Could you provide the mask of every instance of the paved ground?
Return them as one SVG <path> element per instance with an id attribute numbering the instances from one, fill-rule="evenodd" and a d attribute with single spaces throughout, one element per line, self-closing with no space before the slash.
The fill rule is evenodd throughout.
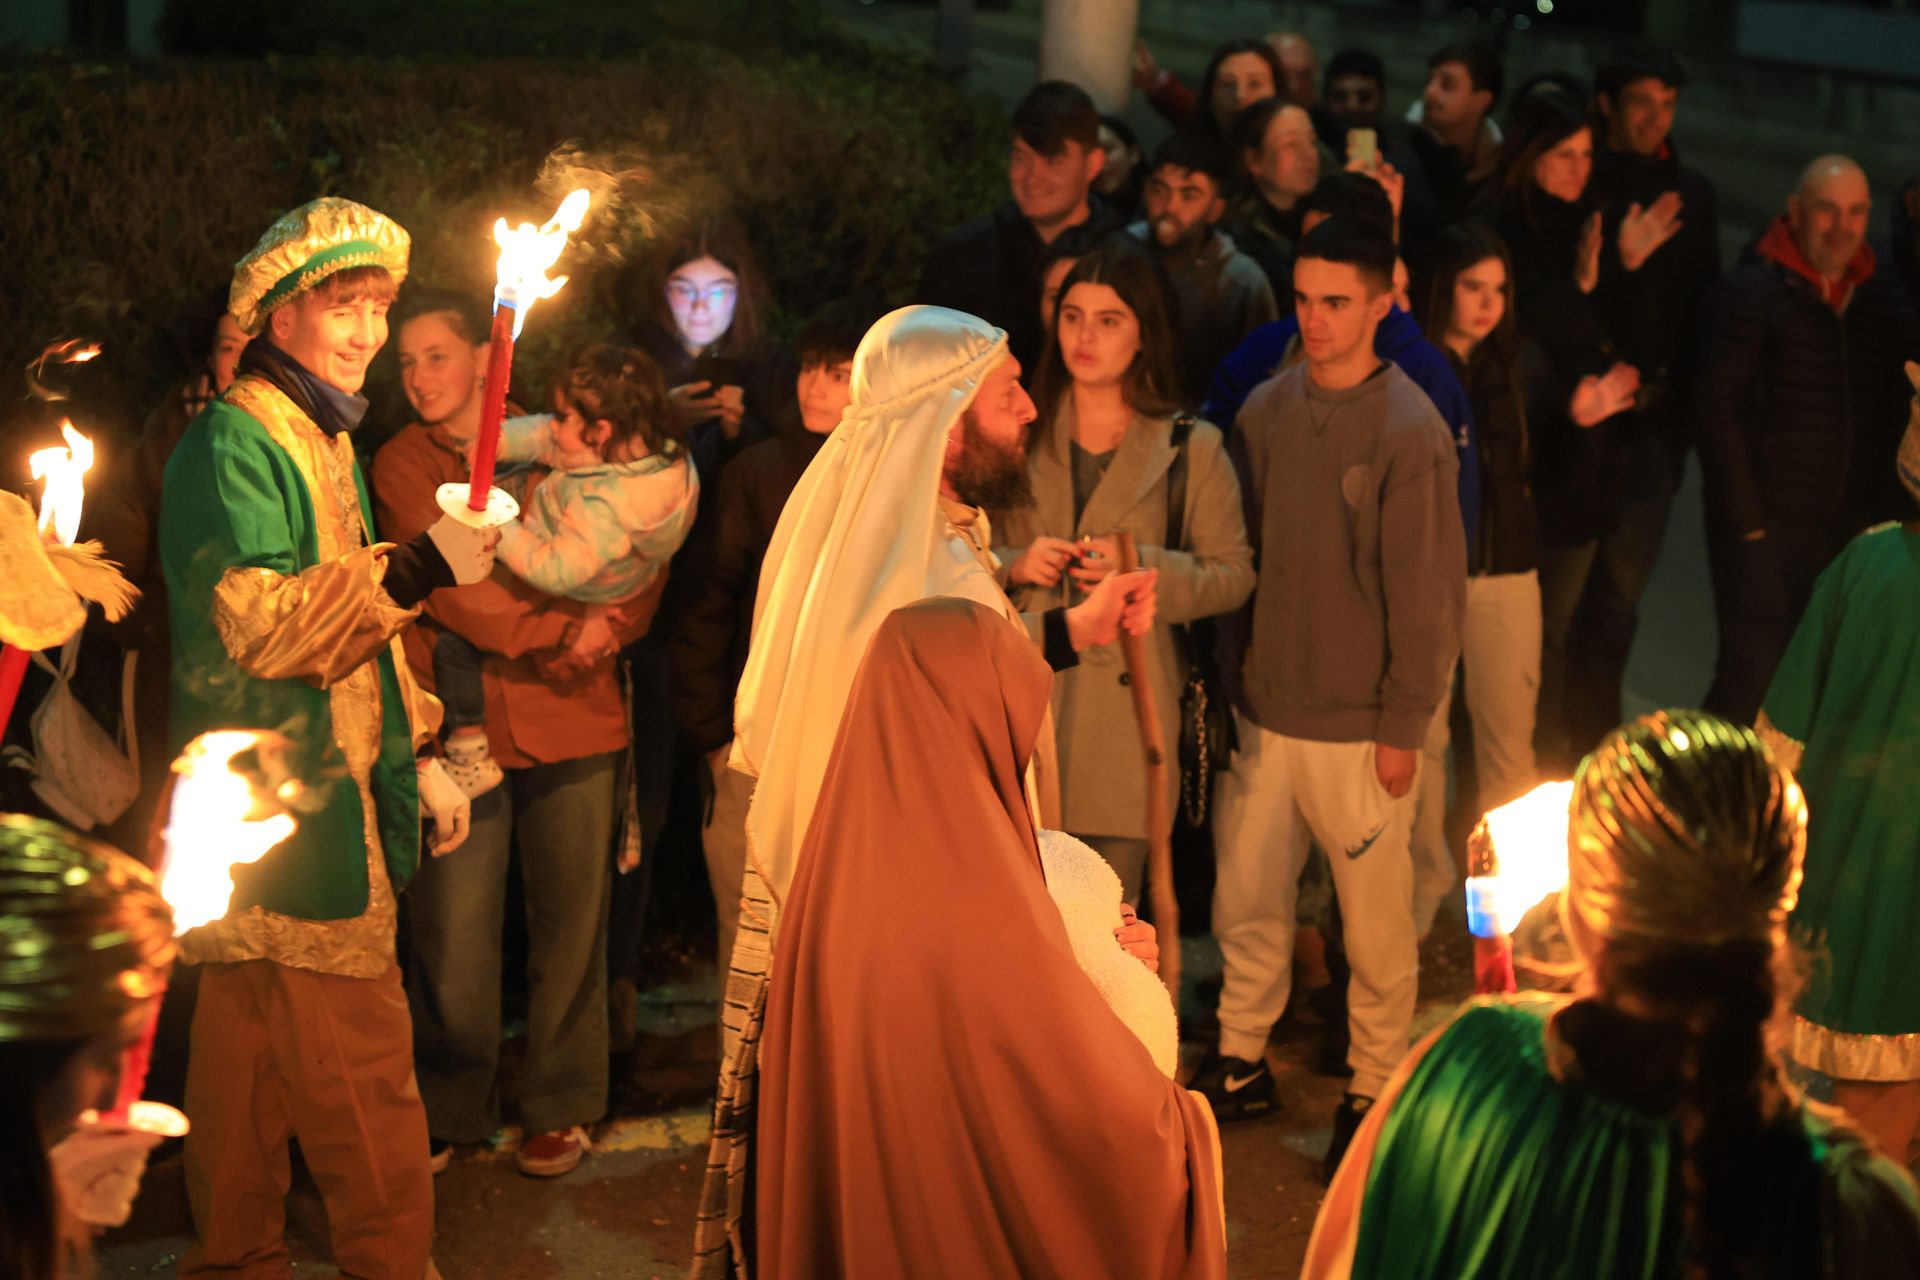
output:
<path id="1" fill-rule="evenodd" d="M 644 994 L 640 1021 L 646 1033 L 621 1071 L 614 1120 L 597 1135 L 597 1150 L 575 1175 L 543 1183 L 517 1174 L 510 1155 L 518 1134 L 506 1130 L 493 1147 L 462 1150 L 438 1182 L 438 1264 L 446 1277 L 508 1277 L 525 1280 L 664 1277 L 685 1273 L 709 1120 L 704 1105 L 713 1046 L 709 973 Z M 1282 1023 L 1270 1053 L 1285 1105 L 1279 1116 L 1227 1127 L 1223 1135 L 1232 1273 L 1238 1277 L 1285 1277 L 1297 1274 L 1321 1191 L 1314 1175 L 1344 1082 L 1311 1069 L 1321 1025 L 1309 1011 Z M 172 1274 L 188 1241 L 189 1220 L 179 1154 L 172 1150 L 153 1163 L 132 1222 L 101 1241 L 101 1276 L 128 1278 Z M 1424 954 L 1420 1028 L 1444 1016 L 1471 987 L 1467 940 L 1457 925 L 1438 931 Z M 301 1280 L 328 1275 L 325 1212 L 310 1180 L 299 1170 L 289 1204 L 288 1234 Z M 1218 953 L 1205 939 L 1188 939 L 1187 962 L 1192 983 L 1218 972 Z M 506 1075 L 515 1071 L 518 1042 L 509 1045 Z M 1202 1046 L 1189 1044 L 1189 1068 Z"/>

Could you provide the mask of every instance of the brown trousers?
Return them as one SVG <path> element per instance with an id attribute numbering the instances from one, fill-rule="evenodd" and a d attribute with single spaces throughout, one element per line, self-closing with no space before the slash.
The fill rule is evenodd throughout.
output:
<path id="1" fill-rule="evenodd" d="M 285 1200 L 290 1185 L 289 1140 L 296 1137 L 325 1202 L 335 1267 L 348 1280 L 417 1280 L 438 1275 L 432 1268 L 433 1190 L 425 1115 L 414 1076 L 409 1010 L 397 966 L 377 980 L 316 973 L 264 960 L 204 966 L 192 1028 L 185 1104 L 192 1126 L 185 1148 L 186 1178 L 197 1238 L 180 1266 L 180 1276 L 286 1280 L 294 1274 L 284 1238 Z"/>

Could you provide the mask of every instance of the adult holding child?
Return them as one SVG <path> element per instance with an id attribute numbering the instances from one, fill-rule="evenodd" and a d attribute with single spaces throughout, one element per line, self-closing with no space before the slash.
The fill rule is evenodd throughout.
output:
<path id="1" fill-rule="evenodd" d="M 501 937 L 510 847 L 517 835 L 527 895 L 531 974 L 528 1069 L 519 1107 L 526 1138 L 516 1157 L 521 1170 L 533 1176 L 558 1176 L 576 1167 L 589 1147 L 585 1128 L 604 1114 L 608 1085 L 606 926 L 619 759 L 629 740 L 615 657 L 621 643 L 646 630 L 661 580 L 618 612 L 547 593 L 503 568 L 486 580 L 441 596 L 407 639 L 408 662 L 422 681 L 434 681 L 438 643 L 454 636 L 477 650 L 485 745 L 505 780 L 477 797 L 467 857 L 435 864 L 410 895 L 411 949 L 408 961 L 416 1058 L 437 1167 L 444 1168 L 452 1145 L 486 1141 L 498 1127 Z M 467 477 L 464 449 L 476 431 L 486 329 L 476 308 L 456 297 L 433 295 L 419 299 L 399 326 L 403 381 L 421 420 L 402 429 L 375 458 L 373 487 L 384 529 L 401 535 L 425 518 L 438 485 Z M 568 380 L 562 398 L 570 407 L 588 399 Z M 544 510 L 537 490 L 530 511 Z M 589 417 L 607 418 L 596 402 Z"/>
<path id="2" fill-rule="evenodd" d="M 1016 606 L 1026 613 L 1074 603 L 1117 567 L 1117 532 L 1133 534 L 1143 566 L 1159 570 L 1158 622 L 1146 638 L 1149 678 L 1163 725 L 1176 725 L 1190 655 L 1180 651 L 1173 628 L 1239 607 L 1253 589 L 1254 573 L 1237 480 L 1218 429 L 1178 410 L 1177 342 L 1158 275 L 1144 247 L 1118 240 L 1081 258 L 1068 274 L 1057 305 L 1054 337 L 1043 354 L 1035 385 L 1038 414 L 1026 460 L 1035 502 L 993 514 L 1003 581 Z M 1138 901 L 1150 839 L 1144 812 L 1145 777 L 1125 664 L 1115 644 L 1083 651 L 1079 665 L 1056 676 L 1052 693 L 1061 775 L 1062 827 L 1098 849 L 1121 877 L 1126 902 Z M 1167 814 L 1174 813 L 1179 780 L 1169 770 Z"/>

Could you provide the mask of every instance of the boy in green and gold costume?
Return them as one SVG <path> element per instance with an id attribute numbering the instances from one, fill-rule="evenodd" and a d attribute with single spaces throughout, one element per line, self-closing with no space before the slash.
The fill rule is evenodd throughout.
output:
<path id="1" fill-rule="evenodd" d="M 1572 998 L 1532 994 L 1474 1001 L 1413 1052 L 1363 1123 L 1319 1213 L 1303 1276 L 1323 1280 L 1341 1277 L 1645 1280 L 1677 1276 L 1866 1277 L 1920 1275 L 1920 1201 L 1911 1178 L 1830 1110 L 1798 1097 L 1769 1041 L 1786 1001 L 1786 928 L 1800 885 L 1807 810 L 1799 786 L 1752 731 L 1699 711 L 1651 714 L 1610 734 L 1578 770 L 1569 829 L 1569 880 L 1559 908 L 1581 968 Z"/>
<path id="2" fill-rule="evenodd" d="M 1810 810 L 1806 879 L 1792 921 L 1794 936 L 1812 958 L 1808 987 L 1797 1004 L 1786 1052 L 1794 1060 L 1833 1079 L 1833 1101 L 1853 1115 L 1889 1155 L 1908 1164 L 1920 1153 L 1920 888 L 1920 518 L 1876 527 L 1854 538 L 1822 575 L 1765 698 L 1758 728 L 1803 784 Z M 1905 488 L 1920 502 L 1920 365 L 1907 364 L 1917 392 L 1896 465 Z"/>
<path id="3" fill-rule="evenodd" d="M 180 1266 L 182 1276 L 288 1274 L 283 1231 L 289 1140 L 296 1135 L 326 1202 L 336 1267 L 350 1277 L 415 1280 L 431 1274 L 432 1190 L 424 1112 L 413 1076 L 409 1014 L 395 957 L 395 894 L 418 865 L 422 806 L 434 819 L 439 854 L 465 836 L 466 803 L 426 750 L 439 723 L 439 704 L 414 686 L 396 640 L 431 589 L 481 580 L 491 568 L 491 537 L 446 518 L 407 544 L 378 543 L 349 433 L 367 409 L 357 391 L 387 334 L 386 311 L 406 273 L 409 236 L 392 220 L 350 200 L 322 199 L 286 214 L 236 267 L 229 309 L 253 340 L 234 384 L 191 423 L 165 470 L 159 551 L 172 605 L 173 748 L 210 729 L 278 729 L 304 750 L 303 773 L 330 779 L 322 806 L 301 815 L 297 832 L 255 865 L 235 869 L 232 905 L 226 917 L 182 936 L 182 959 L 202 965 L 188 1077 L 186 1171 L 198 1239 Z"/>

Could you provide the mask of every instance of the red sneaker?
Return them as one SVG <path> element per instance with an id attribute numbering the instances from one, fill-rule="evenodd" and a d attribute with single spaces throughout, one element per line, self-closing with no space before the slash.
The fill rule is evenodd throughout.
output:
<path id="1" fill-rule="evenodd" d="M 583 1127 L 577 1125 L 569 1128 L 540 1134 L 524 1142 L 515 1155 L 519 1171 L 528 1176 L 549 1178 L 562 1176 L 574 1170 L 591 1149 L 591 1143 Z"/>

